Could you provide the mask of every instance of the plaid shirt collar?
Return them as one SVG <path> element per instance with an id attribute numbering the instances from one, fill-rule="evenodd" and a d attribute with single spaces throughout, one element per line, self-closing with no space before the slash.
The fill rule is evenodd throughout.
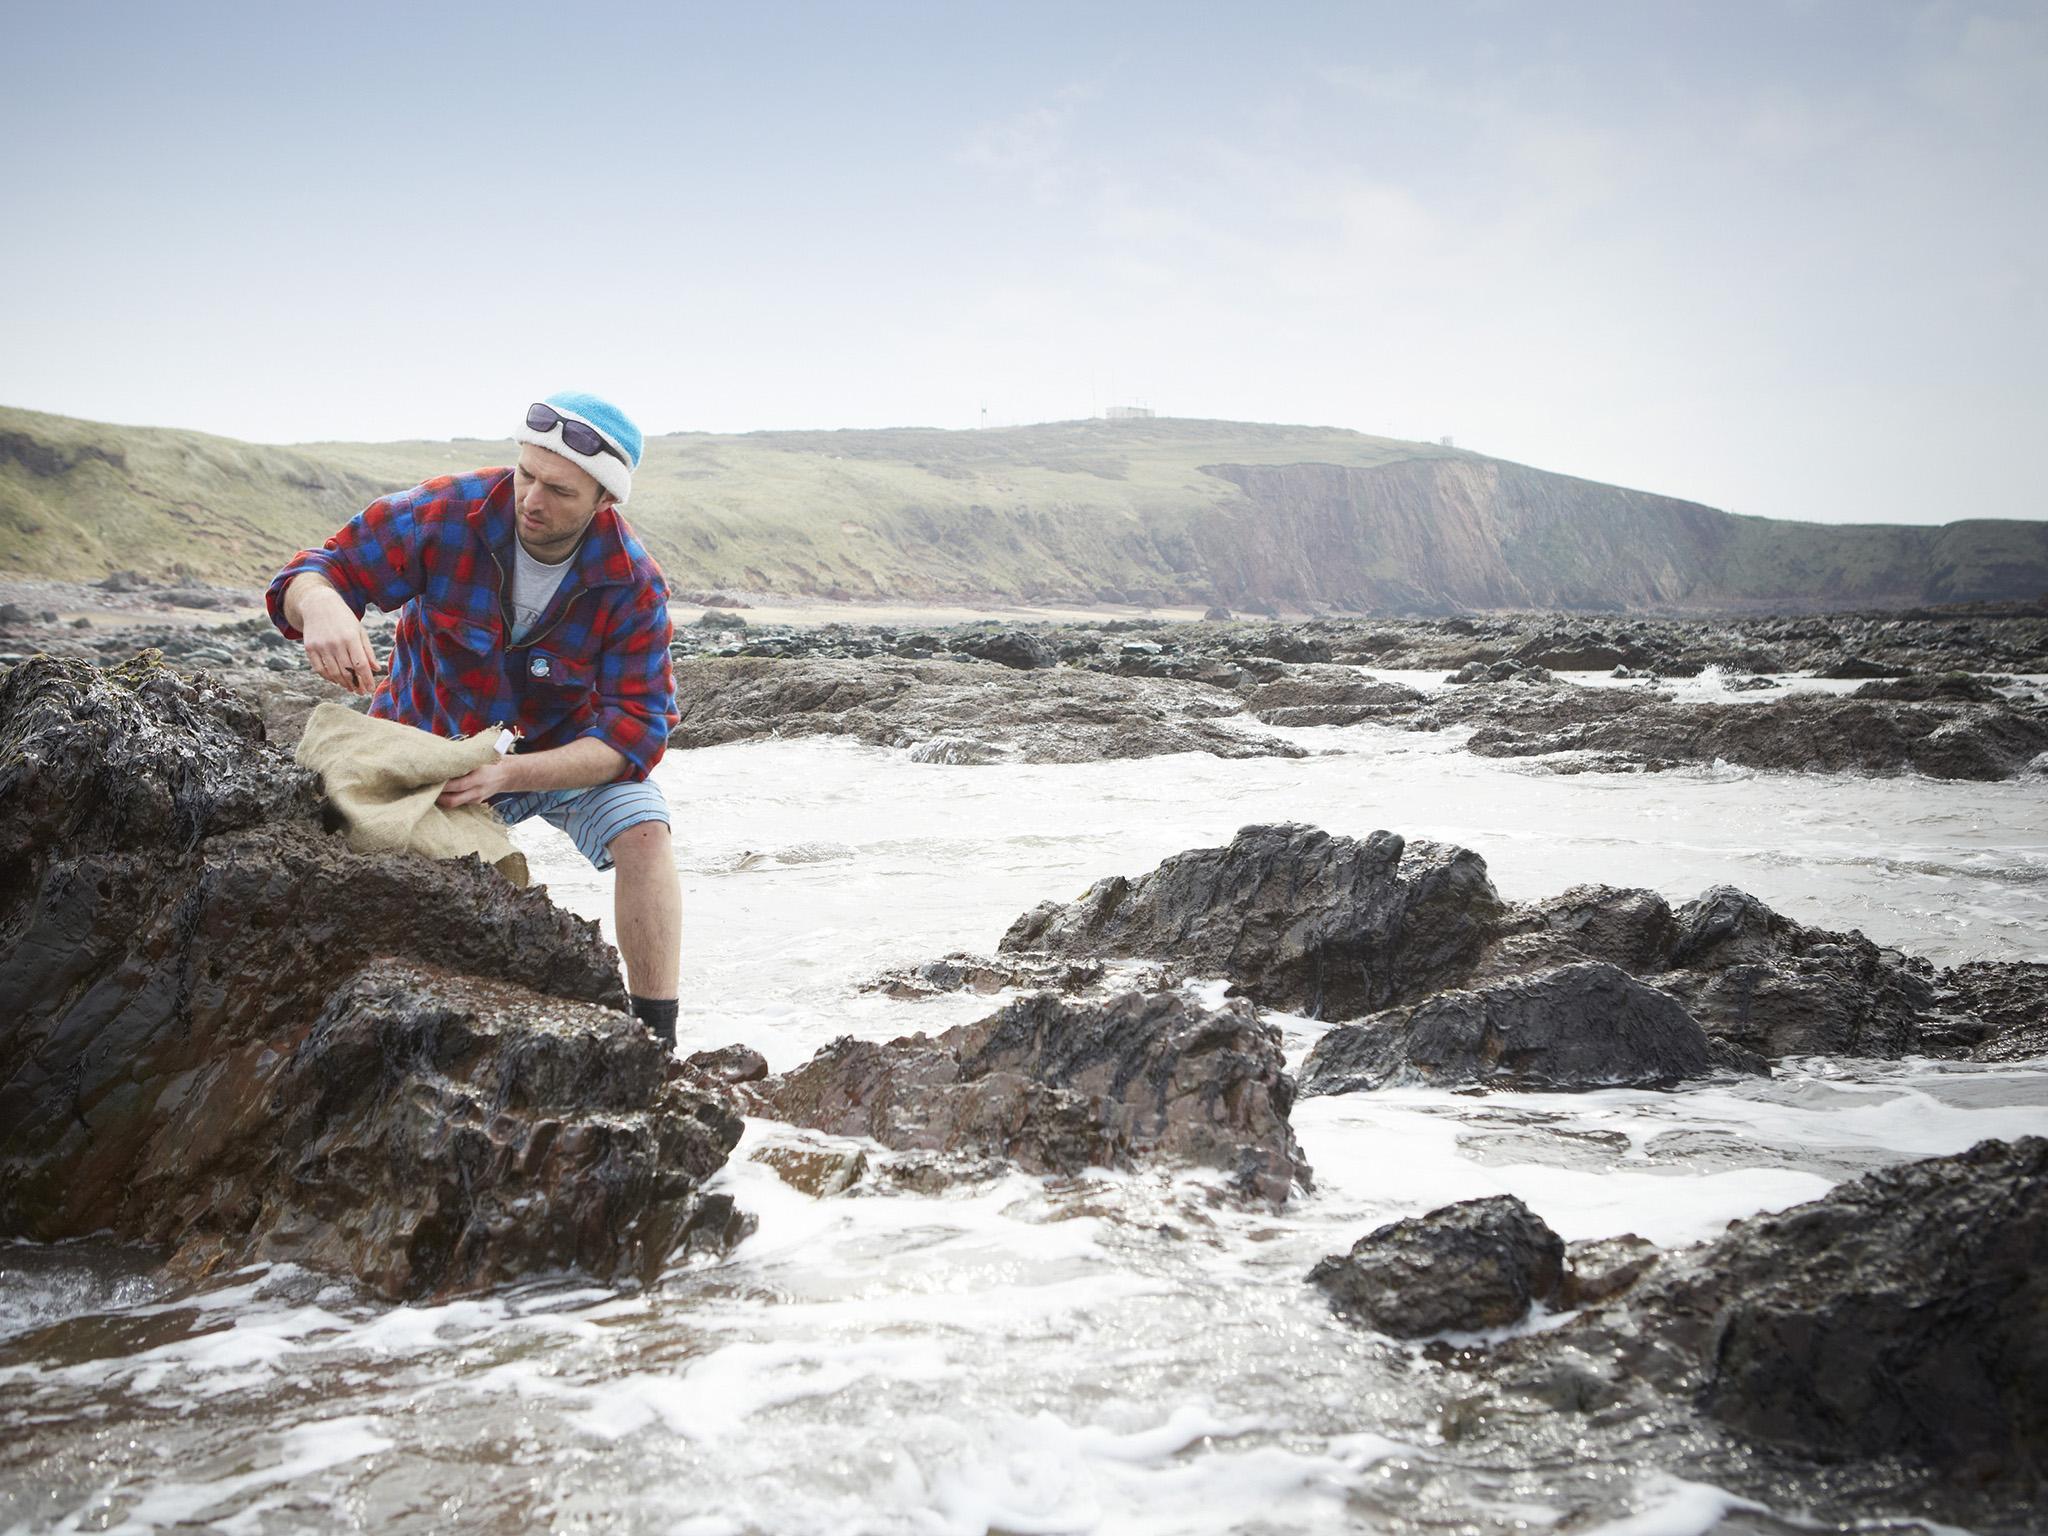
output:
<path id="1" fill-rule="evenodd" d="M 576 564 L 569 578 L 577 587 L 623 586 L 634 583 L 633 560 L 626 546 L 623 524 L 615 506 L 607 506 L 595 515 L 577 548 Z M 501 570 L 509 575 L 512 566 L 516 527 L 513 503 L 513 470 L 506 468 L 496 472 L 500 477 L 466 516 L 472 532 L 489 545 L 499 557 Z"/>

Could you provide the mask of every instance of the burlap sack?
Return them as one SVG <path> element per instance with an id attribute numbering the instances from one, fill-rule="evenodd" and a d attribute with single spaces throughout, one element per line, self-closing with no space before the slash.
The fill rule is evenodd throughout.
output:
<path id="1" fill-rule="evenodd" d="M 320 774 L 327 800 L 343 822 L 349 847 L 358 852 L 412 850 L 434 858 L 456 858 L 475 852 L 519 888 L 529 885 L 525 856 L 512 847 L 506 827 L 486 804 L 478 803 L 444 811 L 435 802 L 446 781 L 498 760 L 495 727 L 463 741 L 448 740 L 400 722 L 370 717 L 335 702 L 318 704 L 309 717 L 296 754 L 297 763 Z"/>

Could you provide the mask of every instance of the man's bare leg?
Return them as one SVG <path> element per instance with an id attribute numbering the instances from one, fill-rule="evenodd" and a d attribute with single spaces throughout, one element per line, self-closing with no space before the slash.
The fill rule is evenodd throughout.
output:
<path id="1" fill-rule="evenodd" d="M 642 822 L 627 829 L 608 846 L 615 863 L 615 929 L 626 972 L 628 991 L 637 1000 L 672 1003 L 678 998 L 681 926 L 681 897 L 669 828 L 659 822 Z M 672 1020 L 666 1036 L 673 1045 Z"/>

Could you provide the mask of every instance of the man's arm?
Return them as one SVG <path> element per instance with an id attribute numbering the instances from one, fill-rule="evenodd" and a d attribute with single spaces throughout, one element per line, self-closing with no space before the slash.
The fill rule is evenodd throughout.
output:
<path id="1" fill-rule="evenodd" d="M 284 591 L 281 608 L 287 623 L 303 634 L 308 663 L 319 676 L 356 694 L 367 695 L 374 690 L 378 668 L 364 625 L 339 592 L 325 577 L 313 572 L 302 572 L 292 578 Z"/>
<path id="2" fill-rule="evenodd" d="M 376 685 L 375 661 L 359 617 L 368 603 L 393 613 L 423 585 L 418 533 L 419 510 L 439 505 L 435 497 L 450 484 L 440 480 L 373 503 L 325 541 L 321 549 L 301 550 L 271 582 L 264 599 L 271 619 L 289 641 L 306 641 L 309 662 L 320 676 L 358 694 L 371 693 Z"/>
<path id="3" fill-rule="evenodd" d="M 515 753 L 449 781 L 436 802 L 444 809 L 474 803 L 498 794 L 540 790 L 583 788 L 611 782 L 628 767 L 625 756 L 593 736 L 584 736 L 562 746 L 532 753 Z"/>

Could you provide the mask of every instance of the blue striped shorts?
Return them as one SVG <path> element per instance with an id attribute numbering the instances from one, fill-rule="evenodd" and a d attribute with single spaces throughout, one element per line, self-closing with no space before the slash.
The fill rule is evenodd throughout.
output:
<path id="1" fill-rule="evenodd" d="M 587 788 L 520 792 L 494 798 L 489 804 L 508 826 L 538 815 L 571 837 L 580 851 L 600 872 L 614 866 L 609 843 L 633 825 L 652 821 L 671 826 L 670 809 L 663 790 L 649 781 L 619 781 Z"/>

